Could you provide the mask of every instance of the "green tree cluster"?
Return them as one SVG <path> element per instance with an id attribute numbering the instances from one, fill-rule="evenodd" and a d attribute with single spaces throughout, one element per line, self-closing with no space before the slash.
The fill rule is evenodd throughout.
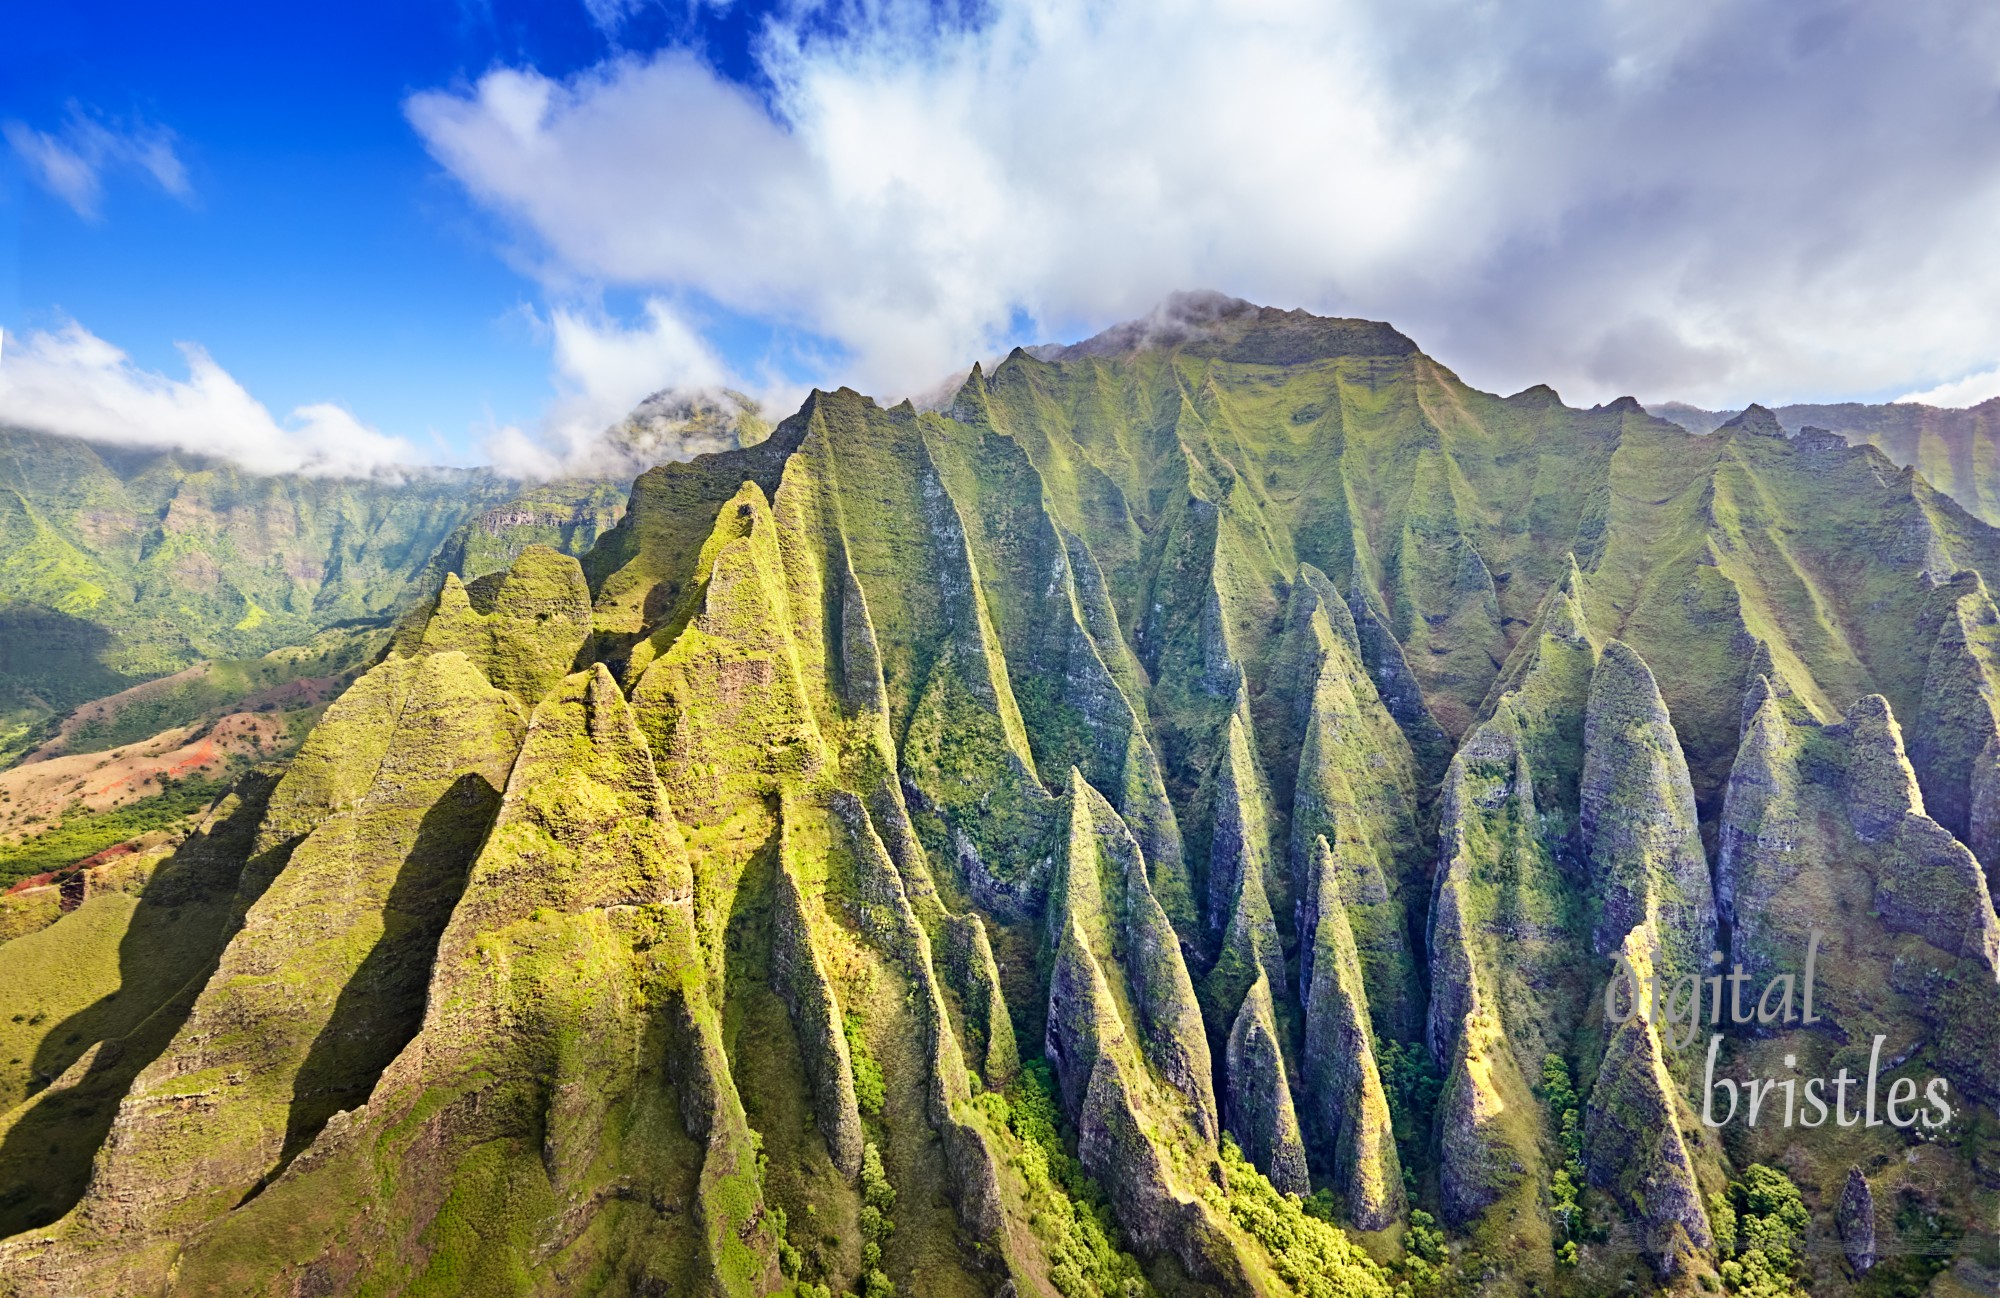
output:
<path id="1" fill-rule="evenodd" d="M 1299 1197 L 1280 1194 L 1262 1174 L 1246 1160 L 1232 1137 L 1225 1136 L 1221 1145 L 1222 1186 L 1207 1189 L 1212 1200 L 1268 1251 L 1279 1277 L 1301 1298 L 1390 1298 L 1392 1291 L 1387 1274 L 1339 1229 L 1306 1212 Z"/>
<path id="2" fill-rule="evenodd" d="M 1050 1067 L 1045 1059 L 1028 1060 L 1005 1093 L 985 1092 L 976 1101 L 988 1115 L 1013 1133 L 1022 1144 L 1018 1168 L 1037 1207 L 1030 1224 L 1047 1247 L 1051 1262 L 1050 1278 L 1065 1298 L 1139 1298 L 1152 1292 L 1136 1259 L 1120 1250 L 1117 1230 L 1103 1193 L 1064 1145 Z"/>
<path id="3" fill-rule="evenodd" d="M 1429 1153 L 1429 1121 L 1435 1113 L 1442 1088 L 1442 1079 L 1423 1045 L 1384 1038 L 1377 1041 L 1376 1050 L 1407 1197 L 1415 1198 L 1418 1192 L 1418 1170 Z"/>
<path id="4" fill-rule="evenodd" d="M 1798 1249 L 1811 1222 L 1798 1188 L 1781 1170 L 1753 1163 L 1740 1180 L 1732 1182 L 1726 1197 L 1718 1196 L 1710 1205 L 1719 1248 L 1727 1254 L 1719 1267 L 1726 1289 L 1745 1298 L 1807 1298 L 1798 1276 L 1801 1260 Z"/>
<path id="5" fill-rule="evenodd" d="M 878 1147 L 871 1141 L 865 1145 L 861 1172 L 862 1202 L 859 1221 L 863 1241 L 861 1298 L 894 1298 L 897 1289 L 881 1268 L 882 1251 L 895 1227 L 890 1214 L 895 1204 L 896 1194 L 885 1173 Z"/>
<path id="6" fill-rule="evenodd" d="M 0 845 L 0 890 L 24 878 L 51 871 L 61 870 L 117 844 L 152 831 L 175 826 L 204 810 L 229 788 L 228 780 L 195 777 L 183 780 L 165 779 L 162 792 L 117 808 L 90 812 L 79 805 L 71 808 L 55 826 L 23 842 Z"/>
<path id="7" fill-rule="evenodd" d="M 1563 1155 L 1562 1164 L 1552 1172 L 1550 1192 L 1551 1215 L 1565 1238 L 1557 1250 L 1557 1260 L 1566 1266 L 1575 1266 L 1579 1260 L 1578 1241 L 1584 1237 L 1585 1221 L 1579 1196 L 1584 1182 L 1579 1099 L 1567 1061 L 1552 1053 L 1544 1057 L 1542 1091 L 1549 1113 L 1557 1116 L 1559 1141 Z"/>

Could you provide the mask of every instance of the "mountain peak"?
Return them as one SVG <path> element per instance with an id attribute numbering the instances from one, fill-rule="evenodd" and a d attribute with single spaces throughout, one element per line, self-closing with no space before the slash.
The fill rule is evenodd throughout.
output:
<path id="1" fill-rule="evenodd" d="M 1739 414 L 1720 426 L 1718 432 L 1730 432 L 1758 436 L 1783 438 L 1787 435 L 1774 414 L 1768 409 L 1753 402 Z"/>
<path id="2" fill-rule="evenodd" d="M 1248 364 L 1295 364 L 1337 356 L 1409 356 L 1419 353 L 1415 343 L 1386 323 L 1356 319 L 1317 316 L 1302 310 L 1280 310 L 1211 291 L 1175 292 L 1144 317 L 1115 325 L 1079 343 L 1050 350 L 1042 359 L 1059 361 L 1131 355 L 1150 350 L 1168 350 Z"/>
<path id="3" fill-rule="evenodd" d="M 598 457 L 609 473 L 633 476 L 654 464 L 755 443 L 768 435 L 770 428 L 757 401 L 734 389 L 674 389 L 655 392 L 639 403 L 627 417 L 607 431 Z"/>

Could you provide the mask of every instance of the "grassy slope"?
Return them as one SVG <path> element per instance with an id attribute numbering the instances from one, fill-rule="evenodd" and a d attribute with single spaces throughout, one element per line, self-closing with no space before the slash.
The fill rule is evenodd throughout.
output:
<path id="1" fill-rule="evenodd" d="M 1938 489 L 1952 496 L 1975 517 L 2000 525 L 2000 404 L 1990 400 L 1967 409 L 1940 408 L 1902 402 L 1878 405 L 1847 403 L 1827 405 L 1803 404 L 1776 407 L 1772 412 L 1786 431 L 1795 434 L 1805 427 L 1817 427 L 1837 434 L 1851 444 L 1877 446 L 1895 465 L 1913 467 Z M 1732 417 L 1731 412 L 1707 412 L 1675 403 L 1653 410 L 1695 432 L 1708 433 Z"/>

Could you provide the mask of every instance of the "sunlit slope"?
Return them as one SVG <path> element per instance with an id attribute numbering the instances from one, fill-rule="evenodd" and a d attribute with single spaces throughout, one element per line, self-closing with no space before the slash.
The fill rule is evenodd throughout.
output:
<path id="1" fill-rule="evenodd" d="M 1578 412 L 1539 388 L 1505 399 L 1472 391 L 1389 327 L 1238 306 L 1170 341 L 1127 331 L 973 372 L 945 414 L 819 391 L 758 445 L 650 469 L 618 526 L 581 560 L 530 547 L 501 575 L 445 582 L 307 740 L 241 850 L 284 865 L 205 919 L 220 953 L 172 955 L 200 975 L 96 1126 L 92 1168 L 57 1186 L 18 1163 L 18 1235 L 0 1246 L 0 1292 L 527 1294 L 1289 1294 L 1697 1292 L 1740 1270 L 1732 1196 L 1785 1142 L 1699 1121 L 1701 1059 L 1655 1014 L 1607 1022 L 1601 989 L 1615 956 L 1666 981 L 1707 971 L 1716 948 L 1769 978 L 1805 932 L 1833 932 L 1818 1029 L 1787 1032 L 1795 1055 L 1851 1066 L 1855 1039 L 1893 1033 L 1903 1074 L 1940 1074 L 1978 1115 L 1942 1135 L 1866 1127 L 1786 1156 L 1806 1205 L 1828 1231 L 1854 1169 L 1888 1203 L 1912 1149 L 1970 1267 L 1996 1191 L 1974 1145 L 1990 1114 L 1999 930 L 1986 877 L 2000 815 L 2000 667 L 1991 599 L 2000 535 L 1870 449 L 1774 435 L 1754 417 L 1698 438 L 1625 402 Z M 1814 1294 L 1854 1289 L 1837 1250 L 1798 1263 Z M 1739 1076 L 1769 1043 L 1742 1038 L 1722 1058 Z M 126 921 L 104 908 L 90 960 Z"/>

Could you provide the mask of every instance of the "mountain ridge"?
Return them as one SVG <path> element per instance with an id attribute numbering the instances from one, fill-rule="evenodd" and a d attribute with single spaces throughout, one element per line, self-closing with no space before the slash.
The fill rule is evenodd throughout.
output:
<path id="1" fill-rule="evenodd" d="M 1899 467 L 1917 467 L 1935 487 L 1951 495 L 1983 521 L 2000 523 L 2000 485 L 1993 472 L 1995 440 L 2000 437 L 2000 397 L 1965 408 L 1940 408 L 1913 402 L 1788 404 L 1775 407 L 1771 413 L 1786 434 L 1795 436 L 1814 428 L 1833 433 L 1849 443 L 1875 445 Z M 1698 433 L 1709 432 L 1744 412 L 1708 411 L 1683 403 L 1671 402 L 1647 407 L 1653 413 Z"/>
<path id="2" fill-rule="evenodd" d="M 1978 1232 L 1999 1194 L 1978 1142 L 2000 1084 L 1991 819 L 2000 783 L 2000 661 L 1991 650 L 2000 533 L 1876 450 L 1743 421 L 1697 436 L 1624 400 L 1583 411 L 1535 389 L 1505 398 L 1473 390 L 1389 328 L 1197 298 L 1111 342 L 974 368 L 942 414 L 818 390 L 759 443 L 647 469 L 622 517 L 580 559 L 533 546 L 477 581 L 446 573 L 275 782 L 247 785 L 136 887 L 142 907 L 184 890 L 193 978 L 110 1051 L 83 1040 L 91 1006 L 29 1032 L 42 1083 L 0 1120 L 1 1292 L 439 1292 L 1419 1295 L 1740 1289 L 1839 1295 L 1988 1266 Z M 1700 972 L 1713 941 L 1766 978 L 1820 930 L 1823 1025 L 1729 1033 L 1728 1074 L 1868 1069 L 1868 1036 L 1897 1037 L 1896 1075 L 1937 1073 L 1973 1116 L 1949 1129 L 1835 1128 L 1816 1140 L 1699 1119 L 1699 1067 L 1656 1014 L 1607 1021 L 1601 992 L 1613 954 L 1667 979 Z M 1856 1169 L 1869 1196 L 1921 1209 L 1877 1217 L 1873 1282 L 1809 1241 L 1851 1207 Z M 106 895 L 34 935 L 103 962 L 116 899 Z M 24 1017 L 44 985 L 10 942 Z"/>

